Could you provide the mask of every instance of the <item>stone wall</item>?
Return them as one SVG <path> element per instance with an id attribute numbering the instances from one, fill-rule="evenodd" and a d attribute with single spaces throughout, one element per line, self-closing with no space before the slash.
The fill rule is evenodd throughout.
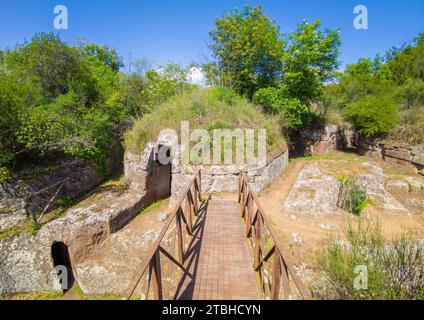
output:
<path id="1" fill-rule="evenodd" d="M 333 125 L 329 125 L 322 128 L 305 128 L 297 135 L 292 137 L 293 144 L 291 152 L 291 156 L 321 156 L 335 150 L 347 150 L 345 149 L 355 150 L 360 154 L 369 156 L 400 165 L 409 166 L 417 170 L 419 174 L 424 175 L 424 145 L 412 146 L 406 143 L 389 141 L 382 139 L 371 139 L 362 137 L 354 130 L 350 128 L 343 128 Z"/>
<path id="2" fill-rule="evenodd" d="M 179 199 L 186 186 L 195 174 L 200 168 L 202 173 L 202 192 L 234 192 L 238 190 L 238 175 L 242 172 L 247 172 L 250 177 L 252 186 L 258 193 L 269 185 L 285 171 L 288 165 L 288 151 L 285 150 L 268 157 L 265 167 L 259 170 L 255 167 L 251 167 L 247 165 L 181 165 L 175 158 L 169 166 L 162 166 L 158 165 L 156 160 L 157 154 L 159 148 L 157 143 L 152 142 L 147 144 L 143 153 L 139 155 L 128 151 L 125 155 L 124 165 L 125 177 L 132 190 L 144 190 L 148 192 L 163 196 L 171 193 L 171 204 Z M 160 144 L 167 145 L 168 142 L 161 140 Z"/>
<path id="3" fill-rule="evenodd" d="M 359 153 L 399 165 L 408 166 L 417 170 L 418 174 L 424 175 L 424 145 L 420 145 L 412 146 L 406 143 L 396 142 L 380 139 L 369 139 L 357 136 L 354 142 L 356 148 Z"/>
<path id="4" fill-rule="evenodd" d="M 268 186 L 286 170 L 288 165 L 288 151 L 285 151 L 269 158 L 264 168 L 260 169 L 252 168 L 247 165 L 212 165 L 208 166 L 204 165 L 195 166 L 193 165 L 173 166 L 172 171 L 172 185 L 171 190 L 173 203 L 179 199 L 184 188 L 196 172 L 201 168 L 202 180 L 202 192 L 210 193 L 229 192 L 236 192 L 238 189 L 238 177 L 241 172 L 245 172 L 249 175 L 252 188 L 257 192 L 261 191 Z"/>

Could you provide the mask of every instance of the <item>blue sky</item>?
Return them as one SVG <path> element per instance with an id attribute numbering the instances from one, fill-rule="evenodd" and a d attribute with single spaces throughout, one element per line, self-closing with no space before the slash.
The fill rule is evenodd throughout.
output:
<path id="1" fill-rule="evenodd" d="M 277 22 L 283 32 L 291 32 L 303 19 L 312 20 L 320 18 L 324 27 L 341 28 L 342 44 L 340 60 L 344 64 L 353 62 L 362 57 L 373 56 L 377 53 L 383 53 L 392 46 L 399 46 L 406 41 L 410 41 L 420 32 L 424 32 L 424 0 L 411 0 L 407 1 L 393 0 L 267 0 L 260 1 L 238 0 L 102 0 L 0 0 L 0 48 L 12 47 L 17 43 L 29 39 L 37 32 L 58 31 L 53 28 L 53 9 L 57 4 L 65 5 L 69 12 L 69 29 L 59 32 L 62 38 L 72 43 L 78 38 L 115 47 L 120 55 L 127 61 L 129 54 L 133 57 L 147 57 L 157 64 L 173 61 L 184 64 L 194 61 L 202 62 L 203 57 L 210 55 L 207 46 L 209 40 L 208 31 L 212 29 L 215 18 L 222 15 L 225 11 L 248 4 L 253 5 L 261 4 L 265 12 Z M 354 17 L 353 8 L 359 4 L 366 5 L 369 11 L 369 30 L 354 30 L 353 23 Z"/>

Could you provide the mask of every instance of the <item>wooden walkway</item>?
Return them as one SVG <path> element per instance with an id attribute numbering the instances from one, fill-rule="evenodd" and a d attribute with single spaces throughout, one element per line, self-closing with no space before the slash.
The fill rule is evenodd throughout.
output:
<path id="1" fill-rule="evenodd" d="M 194 229 L 194 236 L 187 252 L 185 266 L 192 276 L 183 276 L 176 294 L 175 299 L 186 300 L 258 300 L 260 297 L 253 267 L 252 255 L 250 251 L 240 215 L 240 205 L 235 201 L 211 200 L 206 203 L 205 210 L 200 214 Z"/>
<path id="2" fill-rule="evenodd" d="M 153 299 L 158 300 L 168 299 L 191 300 L 258 300 L 265 297 L 273 300 L 298 298 L 307 299 L 311 298 L 310 292 L 305 288 L 279 239 L 275 237 L 269 222 L 255 194 L 249 184 L 247 175 L 243 172 L 239 176 L 238 202 L 226 200 L 214 200 L 210 197 L 200 205 L 201 199 L 201 171 L 199 170 L 188 184 L 179 201 L 174 207 L 164 227 L 140 267 L 135 273 L 125 293 L 126 299 L 130 299 L 139 285 L 145 288 L 145 297 L 149 297 L 149 292 L 153 291 Z M 180 279 L 168 274 L 169 268 L 162 268 L 164 259 L 176 266 L 183 272 Z M 176 230 L 176 253 L 164 245 L 166 237 L 172 230 Z M 166 290 L 172 292 L 164 297 L 164 284 L 163 279 L 173 287 Z M 292 288 L 297 288 L 298 296 L 293 296 Z M 173 289 L 176 279 L 177 289 Z M 142 279 L 147 280 L 143 286 Z M 247 241 L 251 241 L 251 247 Z M 176 228 L 170 227 L 175 224 Z"/>

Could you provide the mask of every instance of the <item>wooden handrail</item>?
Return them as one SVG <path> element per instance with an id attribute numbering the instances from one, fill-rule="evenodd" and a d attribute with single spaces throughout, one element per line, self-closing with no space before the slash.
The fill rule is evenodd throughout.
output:
<path id="1" fill-rule="evenodd" d="M 246 236 L 252 240 L 252 245 L 254 252 L 254 270 L 258 273 L 262 289 L 265 295 L 267 294 L 267 285 L 269 288 L 269 295 L 272 300 L 279 300 L 280 292 L 280 288 L 282 283 L 285 298 L 289 298 L 291 293 L 290 278 L 292 279 L 299 292 L 300 296 L 304 299 L 312 299 L 311 295 L 297 275 L 285 249 L 283 245 L 273 229 L 266 214 L 260 203 L 256 194 L 250 186 L 246 172 L 239 175 L 239 202 L 241 205 L 241 214 L 246 223 Z M 272 276 L 272 282 L 265 281 L 265 263 L 273 257 Z M 266 237 L 272 241 L 271 247 L 266 251 Z M 269 232 L 265 235 L 266 230 Z"/>
<path id="2" fill-rule="evenodd" d="M 150 270 L 149 277 L 149 284 L 153 281 L 154 300 L 163 300 L 163 295 L 160 254 L 162 253 L 167 258 L 185 272 L 188 272 L 184 268 L 184 241 L 182 231 L 182 225 L 185 224 L 188 234 L 192 236 L 193 228 L 193 214 L 197 218 L 199 210 L 199 202 L 201 202 L 201 171 L 199 170 L 187 185 L 178 202 L 173 208 L 167 222 L 147 255 L 143 261 L 140 267 L 134 275 L 128 288 L 125 293 L 125 298 L 130 299 L 133 295 L 142 278 L 148 269 Z M 178 258 L 173 257 L 171 253 L 167 252 L 161 245 L 172 224 L 175 220 L 177 230 Z M 182 208 L 183 202 L 187 199 L 188 215 L 185 216 Z"/>

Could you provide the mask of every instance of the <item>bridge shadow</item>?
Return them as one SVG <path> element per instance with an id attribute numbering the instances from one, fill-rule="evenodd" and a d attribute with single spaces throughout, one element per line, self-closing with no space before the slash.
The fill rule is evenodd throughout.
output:
<path id="1" fill-rule="evenodd" d="M 208 209 L 209 201 L 211 200 L 211 196 L 209 196 L 199 209 L 198 218 L 193 228 L 193 236 L 185 253 L 185 263 L 184 265 L 187 271 L 182 276 L 177 286 L 176 292 L 173 299 L 176 300 L 193 300 L 194 289 L 195 287 L 199 262 L 204 230 Z"/>

